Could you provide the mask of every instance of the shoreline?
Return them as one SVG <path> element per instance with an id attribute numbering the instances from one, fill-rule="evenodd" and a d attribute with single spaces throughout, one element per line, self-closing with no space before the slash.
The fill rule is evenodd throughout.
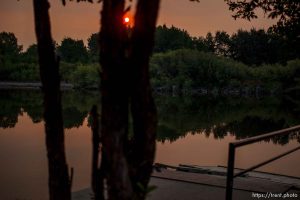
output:
<path id="1" fill-rule="evenodd" d="M 230 87 L 212 88 L 201 87 L 197 88 L 189 89 L 179 89 L 175 86 L 171 88 L 166 87 L 162 87 L 152 88 L 153 94 L 163 95 L 167 94 L 173 96 L 186 96 L 184 95 L 193 96 L 229 96 L 256 97 L 271 96 L 278 95 L 282 95 L 283 93 L 282 91 L 274 90 L 267 90 L 258 86 L 254 88 L 245 87 L 239 88 L 240 87 L 234 88 Z M 4 81 L 0 81 L 0 90 L 13 89 L 17 89 L 40 90 L 42 86 L 41 82 L 24 82 Z M 70 90 L 89 91 L 94 91 L 98 88 L 85 88 L 75 87 L 72 83 L 61 82 L 60 87 L 62 91 Z"/>
<path id="2" fill-rule="evenodd" d="M 17 82 L 3 81 L 5 82 L 0 82 L 0 89 L 35 89 L 37 90 L 41 89 L 42 86 L 41 82 Z M 74 89 L 74 88 L 73 84 L 62 82 L 61 82 L 60 86 L 62 90 L 69 90 Z"/>

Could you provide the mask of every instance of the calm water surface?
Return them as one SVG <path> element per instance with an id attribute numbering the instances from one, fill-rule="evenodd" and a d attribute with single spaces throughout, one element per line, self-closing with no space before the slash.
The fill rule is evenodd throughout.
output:
<path id="1" fill-rule="evenodd" d="M 288 98 L 262 98 L 194 97 L 179 97 L 157 96 L 156 100 L 159 114 L 159 119 L 156 162 L 173 165 L 184 164 L 193 164 L 203 166 L 227 165 L 227 159 L 228 143 L 237 140 L 275 130 L 292 126 L 300 123 L 299 110 L 299 102 L 293 101 Z M 48 199 L 48 171 L 44 129 L 42 115 L 42 97 L 40 91 L 16 91 L 0 90 L 0 199 Z M 92 138 L 87 116 L 92 104 L 99 102 L 99 96 L 95 93 L 69 92 L 63 93 L 63 112 L 64 118 L 66 151 L 68 166 L 74 168 L 74 177 L 72 190 L 75 191 L 90 186 L 91 176 Z M 299 145 L 299 133 L 288 137 L 280 137 L 238 149 L 236 163 L 237 167 L 245 168 L 251 165 L 269 158 Z M 300 152 L 296 152 L 258 170 L 300 177 Z"/>

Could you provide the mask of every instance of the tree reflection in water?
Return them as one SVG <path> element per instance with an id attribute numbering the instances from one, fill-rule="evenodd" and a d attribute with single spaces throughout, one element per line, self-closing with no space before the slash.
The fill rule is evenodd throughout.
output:
<path id="1" fill-rule="evenodd" d="M 188 134 L 186 133 L 212 135 L 216 138 L 221 139 L 229 134 L 234 135 L 237 139 L 241 139 L 296 125 L 300 123 L 300 103 L 290 98 L 285 98 L 265 97 L 261 99 L 251 98 L 217 97 L 200 96 L 196 97 L 182 97 L 156 96 L 156 102 L 159 115 L 159 119 L 157 140 L 162 142 L 167 141 L 173 142 L 180 138 L 184 137 Z M 27 112 L 34 124 L 42 120 L 42 95 L 39 91 L 31 90 L 32 91 L 0 90 L 0 103 L 1 107 L 0 114 L 0 127 L 5 128 L 12 128 L 17 124 L 18 116 L 23 112 Z M 90 110 L 90 106 L 100 102 L 100 98 L 97 93 L 91 92 L 82 93 L 71 91 L 64 91 L 62 98 L 62 111 L 64 124 L 64 128 L 68 128 L 81 127 Z M 287 137 L 280 137 L 272 139 L 273 143 L 286 144 L 291 139 L 298 136 L 291 136 Z"/>
<path id="2" fill-rule="evenodd" d="M 92 131 L 92 166 L 91 183 L 91 187 L 94 194 L 94 199 L 97 200 L 103 200 L 105 199 L 103 190 L 104 186 L 104 182 L 105 160 L 102 153 L 101 152 L 101 148 L 102 146 L 100 145 L 101 141 L 100 131 L 99 122 L 100 121 L 99 116 L 96 105 L 94 105 L 91 110 L 89 117 L 89 123 L 91 127 Z M 100 156 L 102 156 L 102 157 L 100 160 Z"/>

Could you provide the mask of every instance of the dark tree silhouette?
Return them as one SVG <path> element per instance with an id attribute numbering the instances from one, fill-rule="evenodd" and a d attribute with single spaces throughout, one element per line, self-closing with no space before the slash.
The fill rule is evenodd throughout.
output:
<path id="1" fill-rule="evenodd" d="M 272 19 L 277 20 L 277 23 L 269 28 L 269 32 L 272 32 L 282 37 L 285 41 L 285 46 L 284 53 L 287 60 L 297 58 L 299 58 L 300 46 L 300 0 L 271 0 L 246 0 L 242 1 L 232 0 L 224 0 L 229 6 L 229 10 L 235 12 L 233 15 L 234 18 L 243 18 L 249 20 L 253 19 L 258 17 L 256 13 L 256 9 L 261 9 L 267 17 Z"/>
<path id="2" fill-rule="evenodd" d="M 32 44 L 32 46 L 31 44 L 23 54 L 23 61 L 27 63 L 37 63 L 38 61 L 37 57 L 38 58 L 37 46 L 36 44 Z"/>
<path id="3" fill-rule="evenodd" d="M 271 0 L 273 1 L 267 0 L 246 0 L 242 1 L 230 0 L 224 0 L 228 4 L 230 10 L 236 13 L 232 16 L 235 18 L 244 18 L 249 20 L 253 18 L 257 18 L 255 11 L 260 8 L 266 14 L 268 18 L 277 19 L 277 24 L 271 27 L 272 30 L 279 33 L 294 39 L 299 37 L 300 23 L 300 0 Z"/>
<path id="4" fill-rule="evenodd" d="M 11 61 L 10 62 L 13 60 L 16 61 L 22 50 L 22 46 L 18 44 L 18 41 L 16 37 L 13 33 L 4 32 L 0 32 L 0 64 L 2 67 L 5 66 L 7 61 Z"/>
<path id="5" fill-rule="evenodd" d="M 83 41 L 84 40 L 75 40 L 71 38 L 64 38 L 61 43 L 57 50 L 62 60 L 63 61 L 73 63 L 79 62 L 84 63 L 86 63 L 88 59 L 88 53 Z"/>
<path id="6" fill-rule="evenodd" d="M 71 186 L 68 173 L 68 167 L 66 161 L 64 142 L 64 135 L 61 100 L 59 70 L 59 62 L 55 55 L 53 42 L 51 34 L 50 18 L 48 12 L 50 5 L 47 0 L 33 0 L 34 9 L 35 29 L 37 40 L 38 51 L 40 71 L 40 75 L 42 83 L 44 110 L 44 115 L 48 164 L 49 177 L 48 181 L 49 189 L 49 199 L 54 200 L 66 200 L 71 199 L 71 195 L 70 188 Z"/>
<path id="7" fill-rule="evenodd" d="M 214 47 L 216 55 L 229 56 L 230 54 L 229 50 L 231 43 L 229 34 L 224 31 L 217 31 L 215 34 L 214 41 L 214 43 L 215 47 Z"/>
<path id="8" fill-rule="evenodd" d="M 99 61 L 99 35 L 98 33 L 94 33 L 88 38 L 87 42 L 88 40 L 88 52 L 90 57 L 90 61 L 95 62 Z"/>
<path id="9" fill-rule="evenodd" d="M 158 13 L 159 0 L 148 1 L 144 0 L 138 0 L 135 17 L 135 26 L 133 27 L 132 34 L 128 34 L 127 28 L 122 21 L 125 9 L 125 1 L 108 0 L 104 0 L 101 20 L 100 43 L 100 63 L 102 68 L 101 75 L 102 115 L 101 113 L 101 135 L 103 147 L 103 155 L 105 158 L 107 186 L 109 199 L 144 199 L 146 194 L 148 184 L 152 170 L 152 165 L 154 160 L 155 148 L 156 126 L 157 123 L 156 110 L 151 93 L 149 78 L 149 58 L 153 49 L 155 27 Z M 128 141 L 128 128 L 129 106 L 131 109 L 133 124 L 133 138 Z"/>
<path id="10" fill-rule="evenodd" d="M 99 136 L 99 115 L 97 111 L 97 107 L 98 106 L 94 105 L 91 110 L 90 113 L 90 117 L 89 119 L 92 131 L 92 171 L 91 184 L 94 195 L 95 200 L 103 200 L 105 199 L 104 194 L 104 181 L 103 183 L 104 175 L 104 167 L 103 169 L 104 163 L 104 159 L 102 155 L 101 165 L 102 163 L 102 169 L 99 169 L 99 154 L 101 154 L 100 142 L 101 138 Z"/>
<path id="11" fill-rule="evenodd" d="M 185 48 L 193 49 L 193 38 L 189 35 L 187 31 L 172 26 L 169 28 L 165 25 L 161 26 L 156 27 L 155 37 L 155 41 L 154 52 L 165 52 L 167 51 Z"/>

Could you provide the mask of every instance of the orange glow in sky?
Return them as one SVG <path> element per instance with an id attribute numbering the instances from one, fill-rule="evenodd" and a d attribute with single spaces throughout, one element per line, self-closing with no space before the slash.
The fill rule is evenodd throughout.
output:
<path id="1" fill-rule="evenodd" d="M 194 3 L 189 1 L 175 0 L 164 0 L 161 3 L 157 25 L 166 25 L 169 27 L 173 25 L 176 27 L 187 30 L 190 35 L 196 37 L 201 36 L 205 36 L 209 31 L 213 33 L 218 30 L 223 30 L 230 34 L 240 29 L 249 30 L 252 28 L 264 28 L 266 29 L 274 23 L 274 21 L 264 18 L 263 12 L 259 14 L 260 17 L 251 21 L 243 20 L 234 20 L 231 12 L 225 2 L 220 0 L 202 1 L 199 3 Z M 92 33 L 98 32 L 100 28 L 99 23 L 100 17 L 98 12 L 102 9 L 98 4 L 78 3 L 69 3 L 64 7 L 60 1 L 51 1 L 50 15 L 53 39 L 59 44 L 63 38 L 68 37 L 75 39 L 82 39 L 86 42 Z M 30 44 L 36 43 L 36 39 L 34 31 L 33 8 L 31 1 L 22 1 L 0 0 L 0 31 L 13 32 L 18 39 L 18 43 L 24 45 L 23 49 L 26 49 Z M 134 11 L 128 11 L 121 20 L 123 24 L 130 27 L 134 26 Z M 127 16 L 129 21 L 124 21 Z"/>

